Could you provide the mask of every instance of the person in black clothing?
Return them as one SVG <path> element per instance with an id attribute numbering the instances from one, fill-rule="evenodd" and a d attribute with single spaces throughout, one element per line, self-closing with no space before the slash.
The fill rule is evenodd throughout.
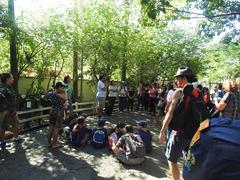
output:
<path id="1" fill-rule="evenodd" d="M 128 92 L 128 96 L 127 94 L 128 98 L 128 105 L 127 108 L 129 112 L 130 108 L 132 112 L 133 111 L 133 107 L 134 101 L 135 92 L 133 88 L 131 86 Z"/>

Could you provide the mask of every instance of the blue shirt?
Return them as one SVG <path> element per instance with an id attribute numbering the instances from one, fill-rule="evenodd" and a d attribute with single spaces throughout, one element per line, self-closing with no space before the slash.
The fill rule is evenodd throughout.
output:
<path id="1" fill-rule="evenodd" d="M 138 134 L 140 136 L 144 143 L 146 148 L 146 152 L 151 152 L 152 150 L 152 135 L 150 131 L 149 130 L 145 130 L 145 131 L 141 129 L 137 129 L 139 130 L 136 130 L 136 134 Z"/>

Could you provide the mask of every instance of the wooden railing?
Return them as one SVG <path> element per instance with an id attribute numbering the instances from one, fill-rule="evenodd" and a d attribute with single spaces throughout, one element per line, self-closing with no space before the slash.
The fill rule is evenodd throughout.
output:
<path id="1" fill-rule="evenodd" d="M 17 112 L 19 119 L 19 123 L 21 127 L 21 129 L 24 129 L 27 125 L 27 128 L 29 128 L 33 126 L 37 126 L 42 125 L 48 123 L 49 113 L 51 109 L 51 107 L 40 107 L 42 108 L 28 110 L 26 111 L 19 111 Z M 88 112 L 89 114 L 93 114 L 95 109 L 96 102 L 87 102 L 79 103 L 77 102 L 72 104 L 73 108 L 73 112 Z M 32 125 L 33 124 L 35 125 Z"/>

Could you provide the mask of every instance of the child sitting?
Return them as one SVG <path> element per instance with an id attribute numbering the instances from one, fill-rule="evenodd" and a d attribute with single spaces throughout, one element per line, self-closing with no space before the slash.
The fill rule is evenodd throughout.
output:
<path id="1" fill-rule="evenodd" d="M 73 146 L 79 146 L 77 147 L 84 146 L 87 144 L 87 140 L 88 141 L 91 134 L 91 130 L 86 127 L 85 124 L 85 117 L 83 116 L 79 116 L 76 120 L 76 124 L 74 126 L 72 130 L 72 141 L 71 141 Z"/>
<path id="2" fill-rule="evenodd" d="M 98 121 L 98 127 L 93 129 L 92 136 L 92 146 L 97 149 L 100 149 L 106 147 L 107 143 L 107 138 L 108 138 L 107 134 L 107 130 L 105 127 L 104 129 L 105 121 L 101 119 L 101 120 Z"/>
<path id="3" fill-rule="evenodd" d="M 145 149 L 143 141 L 142 142 L 141 137 L 133 132 L 133 127 L 128 125 L 127 127 L 126 125 L 126 134 L 122 136 L 120 138 L 115 146 L 113 146 L 113 151 L 116 155 L 119 160 L 123 163 L 129 165 L 134 165 L 141 164 L 144 160 L 145 153 Z"/>
<path id="4" fill-rule="evenodd" d="M 125 134 L 125 124 L 123 123 L 118 123 L 110 132 L 108 138 L 108 143 L 110 150 L 113 150 L 113 147 L 117 142 L 120 137 Z"/>
<path id="5" fill-rule="evenodd" d="M 135 133 L 139 135 L 143 141 L 145 145 L 146 151 L 148 153 L 150 153 L 152 150 L 152 136 L 151 132 L 147 129 L 147 126 L 146 121 L 142 120 L 138 121 L 136 121 L 137 125 L 138 125 L 135 130 Z"/>

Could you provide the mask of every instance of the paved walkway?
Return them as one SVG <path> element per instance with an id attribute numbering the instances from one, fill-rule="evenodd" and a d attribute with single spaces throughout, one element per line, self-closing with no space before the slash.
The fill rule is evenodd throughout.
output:
<path id="1" fill-rule="evenodd" d="M 0 158 L 5 160 L 0 162 L 0 180 L 46 180 L 50 179 L 67 180 L 96 180 L 100 179 L 119 180 L 142 180 L 167 179 L 167 162 L 164 156 L 164 146 L 159 144 L 158 140 L 159 126 L 151 122 L 153 119 L 152 117 L 140 112 L 125 112 L 121 113 L 117 112 L 110 117 L 106 118 L 107 123 L 107 127 L 110 127 L 118 122 L 124 122 L 130 124 L 135 125 L 135 120 L 144 119 L 148 121 L 148 126 L 151 130 L 154 136 L 153 144 L 154 148 L 153 152 L 146 156 L 145 162 L 141 165 L 133 167 L 126 166 L 120 163 L 108 149 L 98 150 L 93 149 L 90 145 L 84 148 L 75 149 L 71 148 L 63 142 L 64 146 L 58 150 L 51 150 L 47 148 L 47 128 L 37 130 L 23 134 L 24 143 L 17 145 L 10 143 L 12 146 L 0 151 Z M 93 127 L 96 123 L 95 117 L 88 117 L 87 122 L 88 126 Z"/>

